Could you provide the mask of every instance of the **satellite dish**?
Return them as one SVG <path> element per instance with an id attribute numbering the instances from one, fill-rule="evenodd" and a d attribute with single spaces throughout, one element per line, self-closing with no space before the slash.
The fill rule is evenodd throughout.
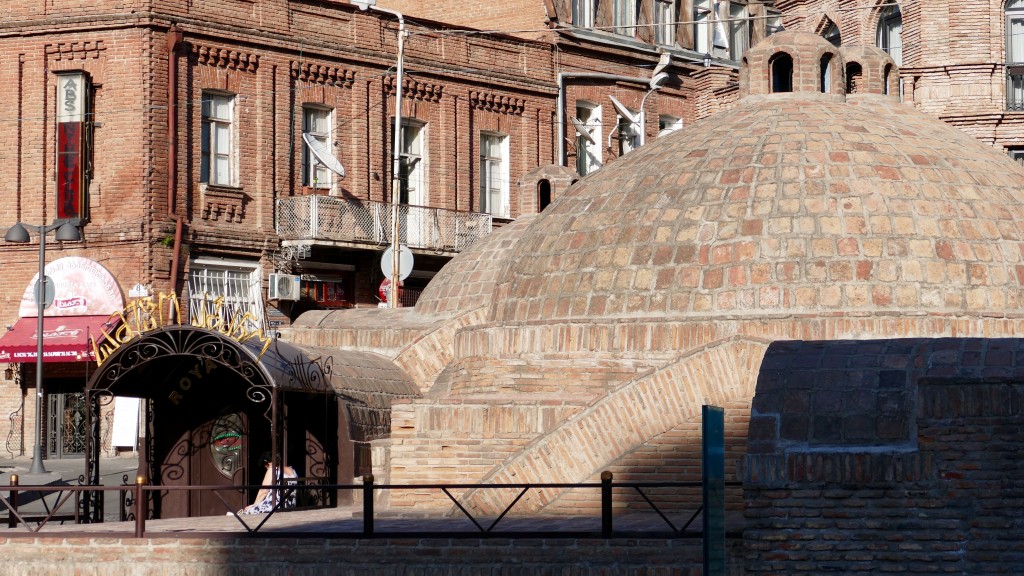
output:
<path id="1" fill-rule="evenodd" d="M 627 108 L 613 96 L 609 94 L 609 97 L 619 115 L 627 120 L 632 124 L 639 124 L 639 115 L 632 112 Z"/>
<path id="2" fill-rule="evenodd" d="M 583 137 L 585 140 L 591 144 L 596 144 L 596 142 L 591 135 L 584 124 L 578 119 L 574 117 L 570 117 L 570 120 L 574 126 L 579 136 Z"/>
<path id="3" fill-rule="evenodd" d="M 342 164 L 331 153 L 328 147 L 308 133 L 303 133 L 302 137 L 305 143 L 314 157 L 327 168 L 343 179 L 345 176 L 345 170 Z"/>

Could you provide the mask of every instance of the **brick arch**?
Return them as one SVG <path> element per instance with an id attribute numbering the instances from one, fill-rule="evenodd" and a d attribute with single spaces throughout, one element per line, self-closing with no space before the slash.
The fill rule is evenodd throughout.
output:
<path id="1" fill-rule="evenodd" d="M 689 352 L 659 370 L 643 375 L 593 403 L 577 416 L 566 421 L 548 434 L 525 446 L 522 451 L 482 478 L 481 483 L 563 482 L 570 483 L 587 482 L 601 470 L 654 439 L 699 416 L 702 404 L 723 404 L 737 398 L 748 398 L 752 395 L 759 367 L 769 342 L 734 337 Z M 461 503 L 468 509 L 481 514 L 496 514 L 501 512 L 519 490 L 468 491 Z M 564 490 L 529 491 L 515 506 L 517 512 L 541 510 L 556 500 Z M 453 507 L 451 514 L 462 513 Z"/>
<path id="2" fill-rule="evenodd" d="M 453 359 L 454 339 L 456 332 L 465 327 L 483 323 L 487 310 L 487 306 L 481 306 L 450 319 L 436 324 L 402 349 L 394 358 L 395 364 L 401 367 L 414 381 L 422 393 L 426 393 L 434 383 L 438 376 Z"/>

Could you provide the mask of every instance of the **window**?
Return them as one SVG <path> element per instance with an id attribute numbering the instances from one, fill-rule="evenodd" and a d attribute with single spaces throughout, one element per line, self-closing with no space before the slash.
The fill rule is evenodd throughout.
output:
<path id="1" fill-rule="evenodd" d="M 830 93 L 831 91 L 832 54 L 824 54 L 820 60 L 820 91 L 823 93 Z"/>
<path id="2" fill-rule="evenodd" d="M 694 37 L 694 50 L 701 53 L 711 53 L 710 41 L 711 35 L 711 0 L 694 0 L 693 5 Z"/>
<path id="3" fill-rule="evenodd" d="M 234 161 L 233 106 L 234 96 L 214 94 L 204 92 L 202 96 L 201 113 L 202 117 L 201 140 L 200 182 L 216 185 L 231 186 L 236 185 Z"/>
<path id="4" fill-rule="evenodd" d="M 902 21 L 902 17 L 898 5 L 892 4 L 883 8 L 879 20 L 877 34 L 877 46 L 890 55 L 897 65 L 902 65 L 902 43 L 901 39 Z"/>
<path id="5" fill-rule="evenodd" d="M 483 132 L 480 139 L 480 193 L 479 206 L 481 211 L 502 218 L 509 218 L 509 152 L 508 137 L 501 134 Z"/>
<path id="6" fill-rule="evenodd" d="M 782 22 L 781 14 L 777 11 L 768 8 L 766 15 L 765 24 L 765 35 L 766 37 L 784 30 Z"/>
<path id="7" fill-rule="evenodd" d="M 1024 110 L 1024 0 L 1009 0 L 1006 5 L 1006 51 L 1007 73 L 1007 110 Z"/>
<path id="8" fill-rule="evenodd" d="M 420 206 L 426 203 L 425 185 L 425 171 L 424 140 L 425 124 L 410 120 L 402 123 L 402 148 L 400 154 L 400 203 Z"/>
<path id="9" fill-rule="evenodd" d="M 659 129 L 658 136 L 660 137 L 683 128 L 683 122 L 681 118 L 668 115 L 659 115 Z"/>
<path id="10" fill-rule="evenodd" d="M 333 141 L 331 135 L 332 111 L 328 109 L 306 105 L 303 109 L 303 132 L 310 135 L 326 149 L 330 150 Z M 319 189 L 332 189 L 333 173 L 314 157 L 307 146 L 303 142 L 302 147 L 303 176 L 302 185 Z"/>
<path id="11" fill-rule="evenodd" d="M 841 35 L 838 26 L 830 20 L 828 20 L 828 25 L 825 29 L 822 35 L 824 39 L 831 43 L 833 45 L 837 47 L 841 46 Z"/>
<path id="12" fill-rule="evenodd" d="M 739 60 L 748 47 L 751 36 L 751 28 L 752 22 L 747 16 L 747 9 L 746 5 L 732 2 L 730 5 L 729 12 L 730 16 L 729 27 L 730 36 L 729 41 L 730 59 L 735 60 Z"/>
<path id="13" fill-rule="evenodd" d="M 594 17 L 595 11 L 594 0 L 573 0 L 572 7 L 572 21 L 574 26 L 588 28 L 594 26 Z"/>
<path id="14" fill-rule="evenodd" d="M 858 93 L 860 83 L 862 78 L 863 72 L 862 66 L 856 62 L 851 62 L 846 64 L 846 94 L 853 94 Z"/>
<path id="15" fill-rule="evenodd" d="M 655 40 L 658 45 L 673 45 L 675 41 L 675 27 L 674 0 L 656 0 L 655 5 Z"/>
<path id="16" fill-rule="evenodd" d="M 769 63 L 772 76 L 772 93 L 792 92 L 793 68 L 793 61 L 791 55 L 781 52 L 772 57 Z"/>
<path id="17" fill-rule="evenodd" d="M 1007 152 L 1010 157 L 1019 164 L 1024 165 L 1024 148 L 1008 148 Z"/>
<path id="18" fill-rule="evenodd" d="M 264 314 L 260 272 L 256 263 L 252 262 L 197 258 L 191 262 L 189 276 L 189 316 L 192 321 L 200 320 L 205 317 L 218 317 L 228 324 L 239 319 L 248 312 L 256 319 L 246 322 L 249 330 L 262 329 Z"/>
<path id="19" fill-rule="evenodd" d="M 613 17 L 614 33 L 623 35 L 632 36 L 636 33 L 633 28 L 636 24 L 636 0 L 614 0 L 613 11 Z"/>
<path id="20" fill-rule="evenodd" d="M 576 171 L 582 176 L 597 170 L 602 165 L 601 134 L 601 107 L 590 103 L 580 102 L 577 106 L 577 119 L 579 123 L 577 130 L 577 152 Z"/>
<path id="21" fill-rule="evenodd" d="M 618 154 L 620 157 L 636 149 L 640 146 L 639 133 L 639 126 L 629 119 L 617 114 L 618 150 Z M 639 114 L 630 110 L 628 111 L 638 118 Z"/>

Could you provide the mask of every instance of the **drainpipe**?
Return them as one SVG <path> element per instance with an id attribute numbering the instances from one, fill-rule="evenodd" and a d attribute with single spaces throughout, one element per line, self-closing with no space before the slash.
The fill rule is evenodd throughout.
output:
<path id="1" fill-rule="evenodd" d="M 172 259 L 170 275 L 171 292 L 177 295 L 177 278 L 181 253 L 183 221 L 180 215 L 176 212 L 177 190 L 177 138 L 178 134 L 177 113 L 178 79 L 177 75 L 178 59 L 178 50 L 183 41 L 183 34 L 173 26 L 169 29 L 167 38 L 168 58 L 168 90 L 167 113 L 168 132 L 167 187 L 168 217 L 175 222 L 175 228 Z M 177 320 L 176 315 L 176 310 L 173 303 L 168 303 L 168 319 L 173 322 Z"/>
<path id="2" fill-rule="evenodd" d="M 557 79 L 558 83 L 557 118 L 557 125 L 559 148 L 559 165 L 565 166 L 566 160 L 565 133 L 565 82 L 566 78 L 583 79 L 597 79 L 648 85 L 651 79 L 647 78 L 632 77 L 603 73 L 575 72 L 559 72 Z"/>

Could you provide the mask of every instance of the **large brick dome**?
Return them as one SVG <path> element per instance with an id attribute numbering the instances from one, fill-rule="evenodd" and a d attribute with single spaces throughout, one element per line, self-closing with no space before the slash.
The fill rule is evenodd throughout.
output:
<path id="1" fill-rule="evenodd" d="M 1024 251 L 1024 173 L 1003 154 L 887 95 L 844 95 L 839 51 L 815 35 L 786 33 L 749 52 L 746 75 L 749 94 L 730 112 L 719 114 L 652 143 L 582 180 L 524 231 L 504 274 L 502 296 L 492 301 L 492 320 L 506 324 L 575 319 L 740 317 L 781 315 L 922 313 L 966 316 L 999 315 L 1021 307 L 1021 283 L 1018 273 Z M 804 60 L 793 62 L 792 92 L 770 93 L 773 56 L 798 45 Z M 832 91 L 822 94 L 821 53 L 832 57 Z"/>

